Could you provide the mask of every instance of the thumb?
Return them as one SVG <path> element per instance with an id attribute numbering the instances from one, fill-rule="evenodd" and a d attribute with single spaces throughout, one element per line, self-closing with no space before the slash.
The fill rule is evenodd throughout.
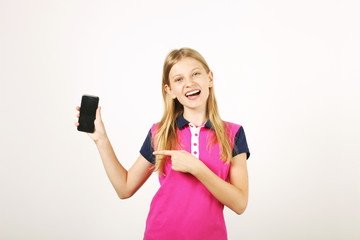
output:
<path id="1" fill-rule="evenodd" d="M 96 111 L 96 119 L 102 120 L 101 117 L 101 106 L 99 106 Z"/>

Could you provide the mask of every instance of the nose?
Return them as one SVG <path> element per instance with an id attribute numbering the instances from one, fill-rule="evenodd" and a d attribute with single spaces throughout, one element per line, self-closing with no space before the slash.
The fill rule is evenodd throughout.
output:
<path id="1" fill-rule="evenodd" d="M 194 84 L 194 82 L 192 78 L 191 77 L 187 77 L 186 79 L 185 77 L 185 87 L 192 87 Z"/>

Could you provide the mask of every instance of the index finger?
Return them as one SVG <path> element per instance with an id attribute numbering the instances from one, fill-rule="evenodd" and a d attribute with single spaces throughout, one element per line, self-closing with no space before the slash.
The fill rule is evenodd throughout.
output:
<path id="1" fill-rule="evenodd" d="M 161 150 L 157 151 L 154 151 L 153 154 L 156 155 L 166 155 L 171 156 L 173 154 L 173 150 Z"/>

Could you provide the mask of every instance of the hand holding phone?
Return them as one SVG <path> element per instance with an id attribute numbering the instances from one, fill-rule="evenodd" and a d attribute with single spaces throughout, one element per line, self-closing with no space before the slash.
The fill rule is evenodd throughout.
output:
<path id="1" fill-rule="evenodd" d="M 75 126 L 77 127 L 79 131 L 85 131 L 94 142 L 97 143 L 102 142 L 102 141 L 107 139 L 107 135 L 104 124 L 102 120 L 101 113 L 101 107 L 97 106 L 99 101 L 96 96 L 90 96 L 90 98 L 92 97 L 96 99 L 88 99 L 87 99 L 90 95 L 84 95 L 82 99 L 82 103 L 81 106 L 83 107 L 76 106 L 76 110 L 80 112 L 76 115 L 78 119 L 78 122 L 75 122 Z M 90 100 L 90 105 L 95 105 L 89 108 L 95 109 L 95 116 L 93 112 L 89 115 L 92 117 L 86 117 L 87 113 L 88 112 L 83 110 L 88 107 L 85 106 L 89 105 L 89 100 Z M 83 120 L 87 120 L 86 121 L 91 127 L 87 130 L 88 127 L 85 127 L 85 130 L 81 125 L 83 124 Z M 94 104 L 93 100 L 95 100 L 95 103 L 97 102 L 97 104 Z M 90 125 L 95 125 L 94 128 Z M 84 114 L 81 112 L 85 112 Z M 93 109 L 92 112 L 94 111 Z"/>

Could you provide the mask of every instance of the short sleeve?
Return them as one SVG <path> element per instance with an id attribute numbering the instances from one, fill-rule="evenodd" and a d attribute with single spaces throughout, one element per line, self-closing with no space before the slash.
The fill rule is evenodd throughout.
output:
<path id="1" fill-rule="evenodd" d="M 155 164 L 155 157 L 152 153 L 154 152 L 152 141 L 152 138 L 151 129 L 150 129 L 146 138 L 140 150 L 140 154 L 147 160 L 151 163 L 154 164 Z"/>
<path id="2" fill-rule="evenodd" d="M 232 155 L 234 157 L 239 154 L 246 152 L 247 154 L 247 160 L 250 156 L 250 152 L 248 147 L 246 138 L 244 130 L 242 126 L 241 126 L 235 136 L 234 143 L 234 145 Z"/>

